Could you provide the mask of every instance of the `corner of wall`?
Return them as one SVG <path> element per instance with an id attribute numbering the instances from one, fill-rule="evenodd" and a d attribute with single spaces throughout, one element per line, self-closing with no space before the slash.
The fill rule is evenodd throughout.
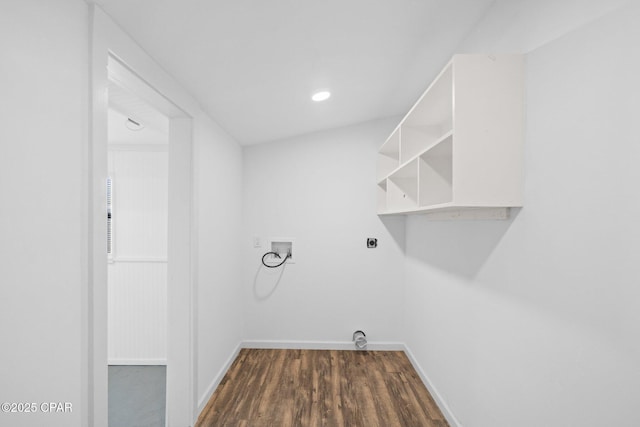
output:
<path id="1" fill-rule="evenodd" d="M 403 349 L 409 360 L 429 392 L 451 427 L 464 427 L 456 418 L 449 406 L 428 376 L 408 346 L 404 343 Z"/>

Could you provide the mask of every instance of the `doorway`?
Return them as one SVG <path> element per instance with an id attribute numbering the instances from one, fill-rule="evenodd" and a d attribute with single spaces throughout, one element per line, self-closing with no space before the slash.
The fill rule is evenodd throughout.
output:
<path id="1" fill-rule="evenodd" d="M 108 138 L 107 219 L 108 352 L 108 367 L 109 427 L 130 426 L 165 426 L 166 395 L 167 334 L 168 170 L 169 119 L 132 92 L 110 80 L 108 87 Z"/>
<path id="2" fill-rule="evenodd" d="M 84 424 L 96 427 L 108 427 L 108 263 L 105 254 L 107 246 L 106 185 L 108 175 L 108 87 L 112 82 L 131 92 L 168 118 L 168 166 L 166 283 L 166 425 L 191 425 L 196 413 L 194 332 L 195 324 L 193 262 L 195 251 L 192 185 L 192 117 L 193 103 L 154 62 L 111 21 L 98 7 L 92 6 L 92 97 L 91 142 L 89 152 L 89 162 L 88 269 L 89 285 L 85 294 L 87 303 L 84 315 L 86 319 L 85 351 L 87 364 L 83 369 L 87 376 L 84 382 L 86 400 L 83 404 L 87 409 L 83 416 Z"/>

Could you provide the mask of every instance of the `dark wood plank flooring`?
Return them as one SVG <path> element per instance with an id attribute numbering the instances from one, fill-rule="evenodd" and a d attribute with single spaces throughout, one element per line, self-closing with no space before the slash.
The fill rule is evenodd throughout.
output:
<path id="1" fill-rule="evenodd" d="M 267 349 L 242 349 L 199 417 L 196 427 L 305 427 L 309 426 L 390 427 L 444 427 L 448 425 L 437 406 L 404 353 L 396 351 L 277 350 Z"/>

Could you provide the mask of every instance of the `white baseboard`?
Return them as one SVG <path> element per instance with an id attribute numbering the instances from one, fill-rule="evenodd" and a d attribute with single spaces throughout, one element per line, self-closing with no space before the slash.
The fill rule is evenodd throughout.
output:
<path id="1" fill-rule="evenodd" d="M 286 341 L 264 340 L 249 340 L 241 342 L 242 348 L 272 349 L 296 349 L 319 350 L 356 350 L 354 342 L 350 341 Z M 367 350 L 378 351 L 402 351 L 406 348 L 403 343 L 395 342 L 368 342 L 367 346 Z"/>
<path id="2" fill-rule="evenodd" d="M 428 377 L 409 348 L 405 344 L 403 349 L 408 358 L 421 379 L 451 427 L 463 427 L 462 425 L 453 414 L 451 410 Z"/>
<path id="3" fill-rule="evenodd" d="M 233 351 L 207 388 L 203 396 L 201 396 L 198 402 L 198 408 L 197 413 L 200 414 L 203 410 L 206 405 L 216 389 L 238 355 L 242 347 L 242 343 L 239 343 Z"/>
<path id="4" fill-rule="evenodd" d="M 167 365 L 166 359 L 108 359 L 108 365 Z"/>

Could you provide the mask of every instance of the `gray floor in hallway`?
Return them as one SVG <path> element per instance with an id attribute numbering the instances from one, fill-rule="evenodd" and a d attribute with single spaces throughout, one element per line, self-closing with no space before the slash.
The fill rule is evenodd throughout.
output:
<path id="1" fill-rule="evenodd" d="M 108 378 L 109 382 L 108 391 L 109 406 L 108 410 L 109 420 L 108 427 L 165 427 L 166 377 L 166 366 L 155 366 L 113 365 L 108 367 Z"/>

